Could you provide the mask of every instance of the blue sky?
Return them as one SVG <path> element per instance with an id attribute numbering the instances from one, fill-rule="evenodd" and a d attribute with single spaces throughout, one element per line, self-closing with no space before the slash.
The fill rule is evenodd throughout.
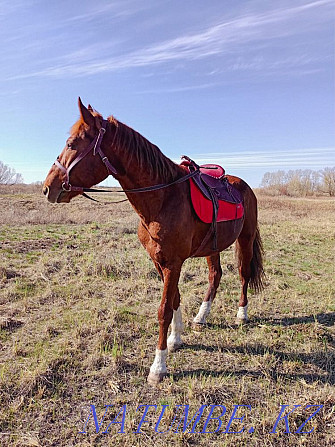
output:
<path id="1" fill-rule="evenodd" d="M 0 115 L 0 160 L 22 173 L 27 183 L 44 179 L 53 161 L 65 144 L 69 129 L 78 117 L 77 97 L 81 96 L 84 103 L 90 103 L 106 117 L 110 114 L 139 131 L 176 162 L 184 153 L 199 162 L 219 162 L 230 173 L 241 177 L 257 187 L 266 171 L 306 168 L 315 169 L 335 165 L 334 60 L 334 27 L 335 5 L 333 0 L 254 0 L 250 1 L 230 0 L 138 0 L 92 1 L 0 0 L 0 97 L 2 105 Z"/>

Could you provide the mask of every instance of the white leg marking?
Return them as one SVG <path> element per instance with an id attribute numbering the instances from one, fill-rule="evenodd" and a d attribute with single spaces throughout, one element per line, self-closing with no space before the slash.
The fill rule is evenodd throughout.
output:
<path id="1" fill-rule="evenodd" d="M 175 350 L 183 344 L 181 337 L 182 332 L 184 327 L 182 320 L 182 318 L 181 307 L 179 306 L 177 310 L 173 312 L 173 318 L 171 324 L 171 333 L 167 341 L 168 348 L 171 352 Z"/>
<path id="2" fill-rule="evenodd" d="M 209 302 L 203 302 L 200 307 L 198 314 L 196 316 L 193 321 L 195 323 L 201 324 L 205 324 L 206 323 L 206 319 L 209 314 L 211 306 L 211 301 L 207 301 Z"/>
<path id="3" fill-rule="evenodd" d="M 154 361 L 150 369 L 150 373 L 153 374 L 157 375 L 164 374 L 167 372 L 166 361 L 168 351 L 167 349 L 163 350 L 156 349 L 156 353 Z"/>
<path id="4" fill-rule="evenodd" d="M 246 307 L 239 307 L 237 314 L 237 319 L 242 320 L 248 320 L 247 311 L 248 305 L 244 306 Z"/>

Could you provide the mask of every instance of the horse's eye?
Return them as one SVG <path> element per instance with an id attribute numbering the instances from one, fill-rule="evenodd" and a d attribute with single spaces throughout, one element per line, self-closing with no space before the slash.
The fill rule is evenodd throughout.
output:
<path id="1" fill-rule="evenodd" d="M 70 143 L 67 144 L 67 149 L 71 150 L 72 148 L 72 144 Z"/>

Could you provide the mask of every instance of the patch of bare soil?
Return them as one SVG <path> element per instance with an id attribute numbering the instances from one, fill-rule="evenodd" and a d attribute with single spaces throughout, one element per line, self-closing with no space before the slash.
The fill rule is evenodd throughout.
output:
<path id="1" fill-rule="evenodd" d="M 10 332 L 20 327 L 24 324 L 22 321 L 14 319 L 10 317 L 3 317 L 1 318 L 0 319 L 0 328 L 1 330 L 5 330 Z"/>
<path id="2" fill-rule="evenodd" d="M 44 238 L 46 239 L 34 240 L 12 241 L 4 241 L 0 243 L 0 248 L 6 250 L 10 250 L 17 253 L 26 253 L 37 250 L 45 250 L 51 247 L 55 242 L 55 240 L 51 238 Z"/>

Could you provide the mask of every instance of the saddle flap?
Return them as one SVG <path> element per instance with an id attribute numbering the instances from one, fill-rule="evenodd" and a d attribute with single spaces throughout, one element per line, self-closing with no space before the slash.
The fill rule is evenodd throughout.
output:
<path id="1" fill-rule="evenodd" d="M 223 200 L 232 203 L 242 203 L 242 198 L 240 192 L 229 183 L 226 177 L 218 178 L 206 174 L 200 173 L 191 179 L 197 186 L 202 193 L 207 199 L 211 200 L 213 195 L 219 200 Z"/>

